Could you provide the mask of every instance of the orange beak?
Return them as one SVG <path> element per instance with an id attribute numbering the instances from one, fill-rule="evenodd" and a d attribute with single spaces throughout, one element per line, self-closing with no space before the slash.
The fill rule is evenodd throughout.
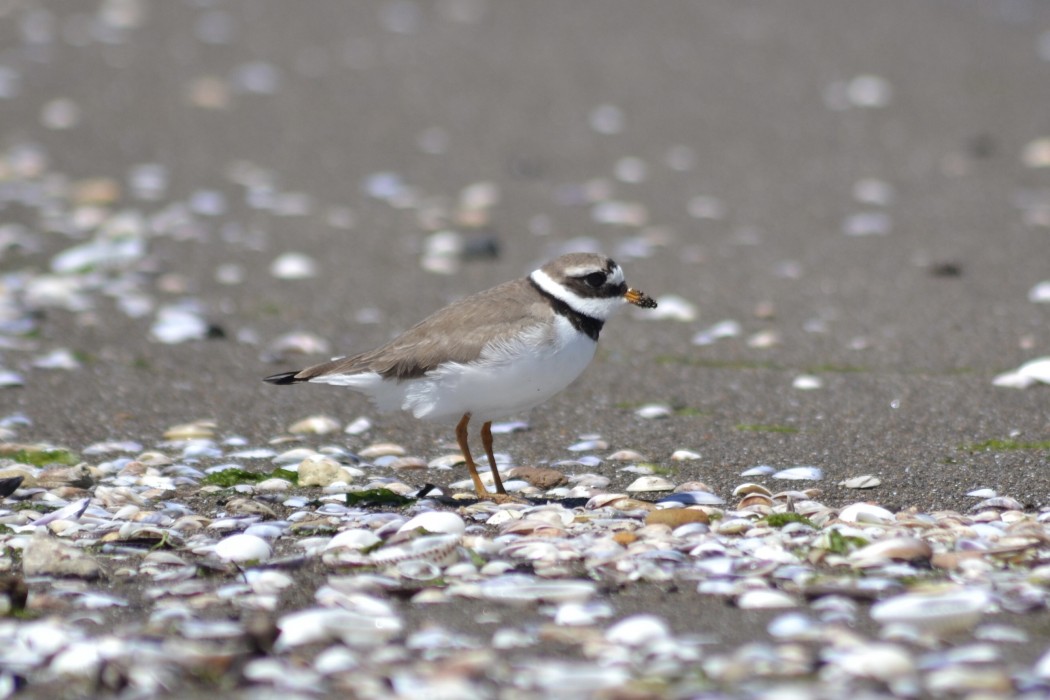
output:
<path id="1" fill-rule="evenodd" d="M 630 288 L 624 293 L 623 298 L 631 304 L 644 308 L 654 308 L 657 306 L 657 302 L 643 292 L 632 288 Z"/>

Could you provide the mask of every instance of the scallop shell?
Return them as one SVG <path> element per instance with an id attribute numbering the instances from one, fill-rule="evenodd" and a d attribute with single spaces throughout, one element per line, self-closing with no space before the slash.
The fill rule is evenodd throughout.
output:
<path id="1" fill-rule="evenodd" d="M 440 563 L 451 555 L 459 547 L 462 537 L 455 534 L 426 536 L 405 542 L 381 548 L 373 552 L 370 557 L 373 564 L 381 565 L 396 564 L 403 561 L 422 560 Z"/>

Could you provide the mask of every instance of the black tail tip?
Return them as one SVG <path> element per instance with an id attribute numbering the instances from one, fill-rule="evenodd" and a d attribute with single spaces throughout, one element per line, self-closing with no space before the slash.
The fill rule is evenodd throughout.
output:
<path id="1" fill-rule="evenodd" d="M 295 378 L 299 371 L 292 371 L 272 375 L 264 378 L 264 381 L 270 383 L 278 385 L 287 385 L 297 383 L 303 381 L 303 380 Z"/>

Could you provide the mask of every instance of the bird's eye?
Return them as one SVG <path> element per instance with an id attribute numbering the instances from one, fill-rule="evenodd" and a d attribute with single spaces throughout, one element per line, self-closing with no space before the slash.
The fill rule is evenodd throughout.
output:
<path id="1" fill-rule="evenodd" d="M 591 287 L 596 289 L 602 286 L 606 281 L 606 274 L 603 272 L 595 272 L 587 275 L 583 278 L 586 284 Z"/>

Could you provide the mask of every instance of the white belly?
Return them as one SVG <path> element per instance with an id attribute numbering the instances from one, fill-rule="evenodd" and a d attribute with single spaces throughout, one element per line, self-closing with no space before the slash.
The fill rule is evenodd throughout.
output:
<path id="1" fill-rule="evenodd" d="M 485 349 L 481 362 L 469 364 L 445 364 L 421 378 L 399 382 L 383 379 L 374 373 L 320 377 L 314 380 L 347 386 L 370 396 L 381 410 L 405 410 L 422 420 L 455 423 L 466 413 L 471 413 L 476 421 L 487 421 L 517 413 L 543 403 L 565 388 L 580 375 L 593 358 L 597 343 L 574 329 L 565 318 L 556 316 L 554 333 L 543 339 L 539 328 L 533 337 Z"/>

